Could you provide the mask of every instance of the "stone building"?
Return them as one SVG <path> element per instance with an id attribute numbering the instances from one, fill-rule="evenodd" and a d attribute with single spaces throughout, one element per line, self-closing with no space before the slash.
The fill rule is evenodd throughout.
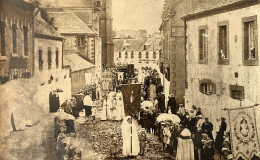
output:
<path id="1" fill-rule="evenodd" d="M 61 0 L 46 1 L 44 0 L 38 0 L 41 4 L 44 8 L 45 8 L 47 12 L 71 12 L 73 13 L 80 19 L 91 29 L 98 33 L 98 38 L 100 38 L 102 42 L 102 47 L 100 47 L 102 50 L 102 64 L 104 64 L 110 67 L 113 66 L 113 44 L 112 17 L 112 0 L 65 0 L 67 1 Z"/>
<path id="2" fill-rule="evenodd" d="M 233 0 L 229 1 L 221 0 L 209 1 L 195 7 L 193 12 L 187 15 L 183 19 L 185 20 L 187 41 L 186 40 L 187 78 L 187 87 L 185 95 L 185 103 L 187 108 L 190 108 L 194 105 L 202 108 L 203 114 L 209 117 L 209 118 L 215 125 L 221 117 L 228 117 L 227 112 L 222 109 L 227 108 L 236 108 L 242 106 L 252 105 L 260 103 L 259 80 L 260 82 L 259 61 L 259 53 L 260 37 L 259 23 L 260 11 L 260 1 L 255 1 Z"/>
<path id="3" fill-rule="evenodd" d="M 0 77 L 1 79 L 0 84 L 7 82 L 8 80 L 20 78 L 27 78 L 31 77 L 34 73 L 34 66 L 33 37 L 33 21 L 32 17 L 33 17 L 34 6 L 30 3 L 20 0 L 1 0 L 0 3 L 1 22 L 0 31 L 0 36 L 1 42 L 0 49 L 1 53 L 0 58 Z"/>
<path id="4" fill-rule="evenodd" d="M 62 103 L 71 96 L 71 87 L 70 68 L 64 68 L 63 61 L 63 45 L 66 39 L 60 35 L 53 27 L 51 24 L 52 22 L 49 21 L 48 16 L 42 9 L 37 7 L 35 8 L 34 23 L 34 50 L 35 56 L 34 67 L 35 73 L 33 78 L 41 84 L 41 89 L 45 91 L 45 96 L 48 96 L 50 92 L 57 89 L 64 91 L 59 93 L 60 101 Z"/>
<path id="5" fill-rule="evenodd" d="M 160 57 L 160 67 L 162 82 L 164 84 L 165 88 L 164 92 L 167 99 L 169 94 L 174 94 L 177 102 L 177 104 L 184 104 L 185 86 L 185 39 L 184 23 L 181 18 L 189 11 L 192 9 L 193 4 L 195 4 L 197 0 L 165 0 L 164 9 L 162 15 L 162 22 L 160 28 L 163 35 L 163 39 L 161 44 L 162 50 Z"/>
<path id="6" fill-rule="evenodd" d="M 159 38 L 148 38 L 150 39 L 144 38 L 141 38 L 137 39 L 120 39 L 114 40 L 115 45 L 114 52 L 114 59 L 115 65 L 128 64 L 134 64 L 134 67 L 139 70 L 143 67 L 151 67 L 154 69 L 159 70 L 158 65 L 159 56 L 160 48 L 159 44 L 161 39 Z"/>

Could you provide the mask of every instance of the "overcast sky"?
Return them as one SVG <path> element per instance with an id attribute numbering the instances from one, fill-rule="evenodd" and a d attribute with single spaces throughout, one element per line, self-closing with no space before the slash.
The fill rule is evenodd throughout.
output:
<path id="1" fill-rule="evenodd" d="M 164 1 L 165 0 L 114 0 L 112 1 L 113 5 L 113 28 L 117 30 L 132 30 L 145 29 L 149 32 L 151 33 L 158 30 L 161 22 L 161 17 Z"/>

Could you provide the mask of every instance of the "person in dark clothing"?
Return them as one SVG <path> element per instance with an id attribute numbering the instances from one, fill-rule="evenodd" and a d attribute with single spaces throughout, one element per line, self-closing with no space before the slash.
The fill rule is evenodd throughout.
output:
<path id="1" fill-rule="evenodd" d="M 212 133 L 213 129 L 213 125 L 210 121 L 209 123 L 209 120 L 206 116 L 205 121 L 202 125 L 202 133 L 206 133 L 209 137 L 209 138 L 213 140 L 213 136 Z"/>
<path id="2" fill-rule="evenodd" d="M 159 112 L 160 113 L 164 113 L 165 111 L 165 98 L 164 94 L 159 94 L 158 100 Z"/>
<path id="3" fill-rule="evenodd" d="M 167 107 L 167 112 L 169 112 L 169 108 L 171 108 L 171 112 L 172 114 L 176 114 L 177 110 L 176 105 L 176 100 L 173 94 L 171 94 L 170 93 L 168 102 Z"/>
<path id="4" fill-rule="evenodd" d="M 213 140 L 208 140 L 205 142 L 205 146 L 203 147 L 202 154 L 202 160 L 214 160 L 214 158 L 215 150 L 212 143 L 213 143 Z"/>
<path id="5" fill-rule="evenodd" d="M 202 115 L 201 108 L 199 106 L 197 109 L 196 116 L 201 115 Z"/>
<path id="6" fill-rule="evenodd" d="M 161 83 L 157 85 L 156 92 L 157 95 L 161 94 L 162 91 L 163 93 L 163 87 Z"/>
<path id="7" fill-rule="evenodd" d="M 224 133 L 226 130 L 227 125 L 225 121 L 225 118 L 222 117 L 221 120 L 221 125 L 218 132 L 217 133 L 215 145 L 216 149 L 220 152 L 218 153 L 221 153 L 223 141 L 224 141 Z"/>

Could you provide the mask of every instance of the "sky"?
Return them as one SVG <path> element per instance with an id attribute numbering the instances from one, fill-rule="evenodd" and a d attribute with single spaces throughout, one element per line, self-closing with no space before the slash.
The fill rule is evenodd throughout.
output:
<path id="1" fill-rule="evenodd" d="M 153 33 L 154 31 L 158 31 L 161 23 L 161 16 L 163 8 L 164 2 L 164 0 L 112 0 L 113 18 L 113 29 L 116 30 L 135 30 L 144 29 L 148 31 L 148 33 Z"/>

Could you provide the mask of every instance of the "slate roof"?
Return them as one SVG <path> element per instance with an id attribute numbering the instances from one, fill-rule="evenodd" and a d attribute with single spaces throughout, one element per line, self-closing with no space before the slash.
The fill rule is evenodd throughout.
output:
<path id="1" fill-rule="evenodd" d="M 232 5 L 237 5 L 241 4 L 242 5 L 248 3 L 260 3 L 260 0 L 202 0 L 194 6 L 192 11 L 191 11 L 183 17 L 185 18 L 190 17 L 201 13 L 205 13 L 211 11 L 219 9 L 225 9 L 223 8 Z M 229 9 L 228 7 L 227 10 Z"/>
<path id="2" fill-rule="evenodd" d="M 49 12 L 50 17 L 54 17 L 54 26 L 57 27 L 58 27 L 58 32 L 62 34 L 97 34 L 91 30 L 84 22 L 73 13 L 71 12 Z"/>
<path id="3" fill-rule="evenodd" d="M 64 37 L 61 37 L 59 33 L 51 26 L 53 25 L 51 25 L 43 19 L 41 18 L 40 13 L 39 13 L 34 20 L 34 30 L 36 34 L 37 32 L 36 36 L 40 34 L 41 35 L 45 35 L 50 37 L 54 37 L 62 39 Z"/>
<path id="4" fill-rule="evenodd" d="M 90 68 L 95 67 L 95 65 L 89 62 L 81 57 L 77 54 L 71 54 L 69 55 L 64 55 L 64 63 L 65 67 L 67 65 L 71 67 L 72 71 L 72 72 L 86 69 Z"/>
<path id="5" fill-rule="evenodd" d="M 127 45 L 128 46 L 126 50 L 127 51 L 139 51 L 143 49 L 143 45 L 147 42 L 147 39 L 146 38 L 142 39 L 144 38 L 140 38 L 138 39 L 124 39 L 114 40 L 114 51 L 116 52 L 123 51 L 125 46 Z"/>

